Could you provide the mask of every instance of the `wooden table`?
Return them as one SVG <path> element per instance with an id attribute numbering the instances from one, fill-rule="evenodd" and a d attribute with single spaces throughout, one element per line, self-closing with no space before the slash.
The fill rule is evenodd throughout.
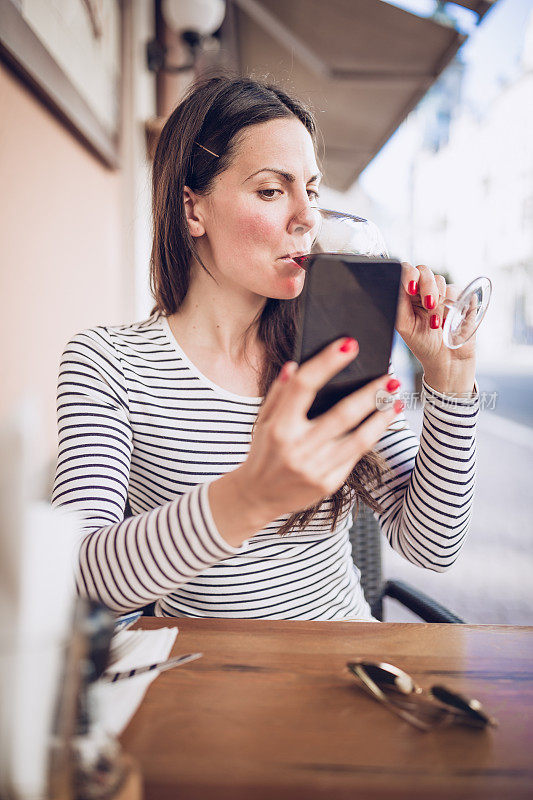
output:
<path id="1" fill-rule="evenodd" d="M 202 651 L 204 658 L 160 675 L 151 686 L 142 705 L 120 740 L 125 750 L 139 761 L 144 777 L 146 800 L 226 800 L 373 799 L 454 800 L 533 798 L 533 627 L 336 622 L 294 622 L 180 619 L 176 621 L 144 618 L 141 627 L 150 629 L 178 624 L 180 630 L 172 654 Z M 480 731 L 456 726 L 425 734 L 392 714 L 357 687 L 345 666 L 347 659 L 360 656 L 389 661 L 409 672 L 425 688 L 438 681 L 480 700 L 499 721 L 499 728 Z"/>

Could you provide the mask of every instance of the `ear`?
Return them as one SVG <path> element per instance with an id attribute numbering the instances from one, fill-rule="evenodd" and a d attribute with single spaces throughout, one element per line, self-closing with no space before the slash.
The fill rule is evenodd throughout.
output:
<path id="1" fill-rule="evenodd" d="M 202 219 L 199 197 L 185 185 L 183 194 L 184 200 L 185 211 L 190 234 L 196 238 L 205 234 L 205 230 Z"/>

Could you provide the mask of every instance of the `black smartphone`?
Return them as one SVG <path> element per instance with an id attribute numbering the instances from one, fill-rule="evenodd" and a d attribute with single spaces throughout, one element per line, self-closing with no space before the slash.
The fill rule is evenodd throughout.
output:
<path id="1" fill-rule="evenodd" d="M 299 301 L 299 321 L 293 360 L 302 364 L 336 339 L 346 336 L 355 338 L 359 344 L 359 354 L 349 365 L 320 389 L 308 413 L 310 419 L 322 414 L 341 399 L 379 376 L 387 373 L 390 361 L 401 278 L 401 263 L 395 260 L 340 254 L 320 254 L 308 257 L 305 263 L 306 277 L 303 291 Z"/>

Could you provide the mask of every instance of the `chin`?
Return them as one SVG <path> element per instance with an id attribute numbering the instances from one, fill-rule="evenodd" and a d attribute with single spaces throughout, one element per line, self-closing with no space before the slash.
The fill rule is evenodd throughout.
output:
<path id="1" fill-rule="evenodd" d="M 269 299 L 288 300 L 292 300 L 297 298 L 301 294 L 302 288 L 302 287 L 294 291 L 290 292 L 289 291 L 285 292 L 278 292 L 269 294 L 268 297 Z"/>
<path id="2" fill-rule="evenodd" d="M 276 288 L 269 296 L 270 298 L 288 300 L 294 299 L 300 295 L 304 286 L 305 276 L 305 272 L 301 275 L 295 275 L 289 278 L 285 278 Z"/>

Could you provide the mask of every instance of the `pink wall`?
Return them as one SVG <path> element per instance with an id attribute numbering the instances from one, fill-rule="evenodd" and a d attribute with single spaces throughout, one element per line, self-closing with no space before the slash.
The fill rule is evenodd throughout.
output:
<path id="1" fill-rule="evenodd" d="M 33 392 L 43 405 L 47 454 L 54 455 L 56 444 L 55 400 L 58 363 L 64 344 L 72 334 L 86 327 L 123 322 L 131 318 L 127 302 L 127 282 L 134 280 L 123 266 L 121 218 L 121 172 L 107 169 L 71 135 L 4 65 L 0 64 L 0 284 L 1 309 L 0 320 L 1 364 L 0 421 L 25 391 Z"/>

